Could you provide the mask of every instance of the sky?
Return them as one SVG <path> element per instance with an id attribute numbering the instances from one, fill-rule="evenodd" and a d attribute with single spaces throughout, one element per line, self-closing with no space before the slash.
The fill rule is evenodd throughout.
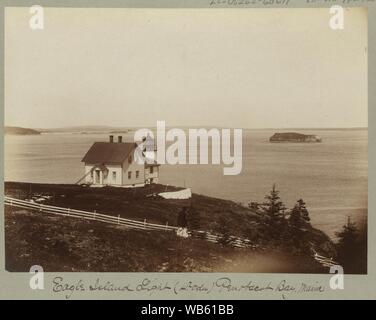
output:
<path id="1" fill-rule="evenodd" d="M 29 26 L 30 8 L 6 8 L 5 17 L 5 124 L 33 128 L 48 128 L 87 125 L 103 125 L 127 127 L 155 126 L 157 120 L 165 120 L 168 126 L 213 126 L 239 128 L 281 128 L 364 127 L 368 125 L 367 104 L 367 12 L 364 8 L 345 9 L 344 30 L 333 30 L 329 27 L 330 9 L 125 9 L 81 8 L 44 8 L 44 30 L 32 30 Z"/>

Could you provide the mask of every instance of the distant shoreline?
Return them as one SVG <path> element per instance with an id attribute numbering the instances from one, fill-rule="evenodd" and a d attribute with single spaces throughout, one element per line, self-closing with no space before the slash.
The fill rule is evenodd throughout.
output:
<path id="1" fill-rule="evenodd" d="M 40 131 L 33 129 L 29 128 L 17 127 L 6 126 L 4 129 L 4 134 L 7 135 L 40 135 L 41 133 Z"/>
<path id="2" fill-rule="evenodd" d="M 51 128 L 47 129 L 37 128 L 36 129 L 30 128 L 17 127 L 5 126 L 4 133 L 5 131 L 5 135 L 30 135 L 53 134 L 123 134 L 128 134 L 142 127 L 129 127 L 125 128 L 111 127 L 78 127 L 56 128 Z M 312 132 L 319 131 L 364 131 L 368 130 L 368 127 L 361 127 L 327 128 L 321 128 L 239 128 L 245 131 L 277 131 L 277 130 L 282 132 L 287 131 L 306 131 L 308 130 Z M 214 126 L 167 126 L 166 130 L 173 128 L 190 129 L 188 128 L 196 129 L 200 128 L 207 129 L 216 127 Z M 150 126 L 149 129 L 154 130 L 157 128 L 154 126 Z M 224 129 L 225 127 L 220 126 L 216 128 Z"/>

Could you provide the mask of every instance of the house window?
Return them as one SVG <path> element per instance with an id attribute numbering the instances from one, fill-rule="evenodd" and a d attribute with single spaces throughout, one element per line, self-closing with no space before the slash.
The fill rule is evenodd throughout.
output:
<path id="1" fill-rule="evenodd" d="M 139 171 L 136 171 L 136 178 L 139 178 Z"/>
<path id="2" fill-rule="evenodd" d="M 116 180 L 116 173 L 114 170 L 112 173 L 112 178 L 115 182 Z"/>
<path id="3" fill-rule="evenodd" d="M 153 171 L 153 167 L 150 167 L 150 172 L 152 175 Z"/>
<path id="4" fill-rule="evenodd" d="M 100 179 L 101 181 L 100 175 L 101 177 L 100 172 L 100 170 L 95 170 L 95 177 L 94 181 L 95 179 L 94 183 L 99 184 L 101 183 Z"/>
<path id="5" fill-rule="evenodd" d="M 132 179 L 131 178 L 132 174 L 131 176 L 132 172 L 130 170 L 128 173 L 128 179 Z"/>
<path id="6" fill-rule="evenodd" d="M 132 163 L 132 156 L 130 155 L 128 159 L 128 162 L 129 164 Z"/>

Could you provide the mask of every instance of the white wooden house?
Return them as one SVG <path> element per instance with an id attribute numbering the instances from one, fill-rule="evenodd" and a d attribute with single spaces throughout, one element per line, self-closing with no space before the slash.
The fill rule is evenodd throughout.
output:
<path id="1" fill-rule="evenodd" d="M 155 161 L 151 164 L 139 164 L 135 161 L 134 152 L 137 146 L 136 143 L 123 142 L 121 136 L 118 137 L 118 141 L 114 142 L 112 134 L 108 142 L 95 142 L 83 157 L 82 162 L 84 162 L 85 174 L 79 181 L 88 184 L 102 186 L 106 185 L 130 187 L 143 186 L 152 183 L 158 183 L 159 173 L 159 165 Z"/>

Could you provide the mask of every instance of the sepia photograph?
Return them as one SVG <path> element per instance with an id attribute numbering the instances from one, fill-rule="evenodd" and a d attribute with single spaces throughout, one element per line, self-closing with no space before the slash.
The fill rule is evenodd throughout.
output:
<path id="1" fill-rule="evenodd" d="M 345 274 L 367 274 L 368 160 L 368 27 L 366 8 L 340 8 L 335 13 L 327 8 L 210 8 L 82 8 L 34 7 L 5 7 L 4 34 L 4 209 L 5 267 L 8 272 L 28 272 L 33 265 L 41 266 L 45 272 L 171 272 L 328 274 L 331 267 L 340 266 Z"/>

